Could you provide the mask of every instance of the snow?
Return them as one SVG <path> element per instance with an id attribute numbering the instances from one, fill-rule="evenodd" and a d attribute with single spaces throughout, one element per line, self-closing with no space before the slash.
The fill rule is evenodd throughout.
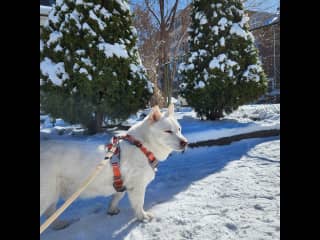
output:
<path id="1" fill-rule="evenodd" d="M 57 44 L 57 45 L 54 49 L 55 52 L 62 52 L 63 50 L 63 49 L 60 44 Z"/>
<path id="2" fill-rule="evenodd" d="M 247 39 L 247 33 L 242 29 L 238 23 L 234 23 L 230 29 L 230 34 L 234 34 L 241 37 L 245 39 Z"/>
<path id="3" fill-rule="evenodd" d="M 61 86 L 64 80 L 65 80 L 69 79 L 69 75 L 65 72 L 64 63 L 62 62 L 57 63 L 53 63 L 50 58 L 45 57 L 43 61 L 40 64 L 40 69 L 42 73 L 44 76 L 48 76 L 48 79 L 54 84 L 58 86 Z"/>
<path id="4" fill-rule="evenodd" d="M 219 31 L 219 30 L 218 26 L 214 26 L 210 29 L 215 33 L 213 34 L 218 35 Z"/>
<path id="5" fill-rule="evenodd" d="M 93 30 L 88 24 L 89 23 L 84 22 L 86 23 L 83 23 L 82 27 L 84 30 L 88 30 L 88 31 L 92 36 L 96 36 L 97 35 Z"/>
<path id="6" fill-rule="evenodd" d="M 65 229 L 59 231 L 47 230 L 41 235 L 41 240 L 70 239 L 119 239 L 200 239 L 226 239 L 279 239 L 280 220 L 280 174 L 279 170 L 280 160 L 280 141 L 278 136 L 269 138 L 243 140 L 224 146 L 187 149 L 184 154 L 178 153 L 173 153 L 166 162 L 161 162 L 155 180 L 148 186 L 145 201 L 145 209 L 152 212 L 155 217 L 150 223 L 139 223 L 135 219 L 126 196 L 120 203 L 121 214 L 111 217 L 105 213 L 110 197 L 101 196 L 93 199 L 83 200 L 76 200 L 61 216 L 65 219 L 78 219 L 72 225 Z M 280 104 L 270 105 L 250 105 L 242 106 L 225 120 L 219 121 L 199 121 L 190 107 L 178 108 L 175 114 L 181 123 L 184 135 L 192 142 L 190 133 L 200 136 L 212 127 L 222 131 L 233 126 L 235 131 L 254 121 L 250 118 L 259 118 L 253 122 L 274 121 L 279 123 L 280 117 Z M 109 134 L 99 134 L 93 137 L 73 137 L 73 141 L 80 141 L 96 149 L 98 144 L 103 144 L 111 138 Z M 48 135 L 66 131 L 71 135 L 83 134 L 84 129 L 65 126 L 57 121 L 57 127 L 42 129 L 42 133 Z M 130 125 L 136 123 L 138 119 L 132 115 Z"/>
<path id="7" fill-rule="evenodd" d="M 154 85 L 151 81 L 147 80 L 147 88 L 150 93 L 154 93 L 153 92 Z"/>
<path id="8" fill-rule="evenodd" d="M 209 63 L 209 68 L 214 69 L 219 69 L 223 72 L 225 71 L 225 67 L 226 67 L 230 70 L 229 68 L 231 67 L 231 68 L 235 66 L 236 64 L 238 67 L 236 68 L 239 68 L 239 66 L 238 63 L 232 60 L 228 59 L 226 55 L 223 53 L 221 54 L 220 54 L 216 57 L 213 58 Z M 229 74 L 231 77 L 230 72 L 230 71 L 229 70 Z"/>
<path id="9" fill-rule="evenodd" d="M 206 56 L 208 54 L 207 50 L 203 49 L 199 49 L 198 52 L 199 50 L 199 55 L 202 56 Z"/>
<path id="10" fill-rule="evenodd" d="M 248 24 L 249 18 L 247 15 L 243 15 L 241 21 L 239 23 L 240 27 L 244 27 L 244 26 L 247 22 Z"/>
<path id="11" fill-rule="evenodd" d="M 94 20 L 98 23 L 99 27 L 99 28 L 102 32 L 105 28 L 106 26 L 106 23 L 101 20 L 101 19 L 97 17 L 95 13 L 91 10 L 90 9 L 89 14 L 90 18 Z"/>
<path id="12" fill-rule="evenodd" d="M 215 17 L 217 17 L 217 12 L 215 10 L 213 13 L 214 18 Z"/>
<path id="13" fill-rule="evenodd" d="M 197 12 L 195 15 L 195 19 L 201 20 L 200 21 L 200 25 L 204 25 L 204 24 L 208 23 L 208 21 L 204 13 L 200 11 L 201 12 Z"/>
<path id="14" fill-rule="evenodd" d="M 130 29 L 132 33 L 134 36 L 138 36 L 138 34 L 137 30 L 134 26 L 130 26 Z"/>
<path id="15" fill-rule="evenodd" d="M 279 239 L 280 229 L 280 138 L 275 137 L 248 139 L 221 146 L 189 148 L 183 153 L 174 152 L 165 162 L 160 162 L 155 180 L 148 186 L 145 199 L 145 209 L 153 213 L 155 217 L 151 222 L 143 223 L 137 222 L 126 195 L 120 203 L 121 214 L 114 216 L 110 216 L 106 214 L 107 205 L 111 197 L 101 196 L 91 199 L 78 199 L 61 215 L 62 219 L 75 219 L 74 223 L 66 229 L 55 231 L 49 228 L 41 236 L 41 240 L 74 239 L 80 240 L 93 239 L 99 240 L 112 239 L 140 240 L 163 239 L 245 239 Z M 191 107 L 176 107 L 175 115 L 182 127 L 182 132 L 190 142 L 194 142 L 217 138 L 264 129 L 280 129 L 280 104 L 252 104 L 243 106 L 219 121 L 200 121 Z M 41 141 L 54 140 L 63 144 L 67 141 L 73 141 L 92 147 L 92 151 L 104 145 L 112 137 L 108 132 L 91 136 L 81 136 L 85 130 L 78 125 L 69 125 L 59 118 L 54 128 L 50 122 L 50 117 L 46 115 L 39 118 L 47 123 L 40 127 Z M 150 109 L 140 111 L 127 120 L 127 125 L 131 126 L 141 120 L 142 113 L 148 114 Z M 114 134 L 123 134 L 125 131 L 115 131 Z"/>
<path id="16" fill-rule="evenodd" d="M 179 66 L 179 71 L 184 71 L 193 70 L 194 68 L 194 64 L 193 63 L 189 64 L 181 63 Z"/>
<path id="17" fill-rule="evenodd" d="M 227 65 L 231 66 L 232 67 L 236 65 L 238 65 L 238 63 L 232 60 L 228 59 L 227 61 Z"/>
<path id="18" fill-rule="evenodd" d="M 83 68 L 80 68 L 79 71 L 79 73 L 83 73 L 87 75 L 88 73 L 87 69 Z"/>
<path id="19" fill-rule="evenodd" d="M 189 63 L 191 63 L 195 60 L 198 55 L 198 52 L 191 52 L 191 55 L 188 59 Z"/>
<path id="20" fill-rule="evenodd" d="M 106 43 L 104 42 L 105 43 L 100 43 L 97 45 L 98 49 L 104 51 L 105 56 L 107 57 L 111 57 L 114 55 L 119 58 L 127 58 L 129 57 L 126 49 L 125 45 L 117 43 L 113 44 Z"/>
<path id="21" fill-rule="evenodd" d="M 55 231 L 48 229 L 41 235 L 41 240 L 52 240 L 61 239 L 68 240 L 75 239 L 79 240 L 90 239 L 102 240 L 107 239 L 124 240 L 182 239 L 279 239 L 280 229 L 280 141 L 278 137 L 243 140 L 226 146 L 212 147 L 202 147 L 194 149 L 188 149 L 184 154 L 178 153 L 172 154 L 167 161 L 161 162 L 155 179 L 147 189 L 145 201 L 145 208 L 154 214 L 154 219 L 146 224 L 137 222 L 130 207 L 127 195 L 120 203 L 121 214 L 114 216 L 106 215 L 107 202 L 112 198 L 103 196 L 86 200 L 76 200 L 61 216 L 66 219 L 79 219 L 66 229 Z M 86 142 L 94 148 L 96 148 L 96 142 Z M 100 140 L 108 136 L 99 136 Z"/>
<path id="22" fill-rule="evenodd" d="M 55 43 L 62 37 L 62 33 L 57 31 L 54 31 L 50 33 L 49 38 L 47 42 L 48 47 L 49 46 Z"/>
<path id="23" fill-rule="evenodd" d="M 79 64 L 75 63 L 73 67 L 73 68 L 74 73 L 76 71 L 80 68 Z"/>
<path id="24" fill-rule="evenodd" d="M 180 102 L 176 99 L 177 98 L 172 97 L 171 98 L 171 103 L 176 104 Z"/>
<path id="25" fill-rule="evenodd" d="M 64 4 L 64 0 L 56 0 L 56 5 L 58 6 L 62 6 L 60 5 Z"/>
<path id="26" fill-rule="evenodd" d="M 61 11 L 65 12 L 68 11 L 69 7 L 68 9 L 68 6 L 64 3 L 61 8 Z"/>
<path id="27" fill-rule="evenodd" d="M 79 55 L 85 55 L 85 50 L 83 49 L 79 49 L 75 51 L 77 55 L 81 56 Z"/>
<path id="28" fill-rule="evenodd" d="M 205 15 L 204 14 L 200 21 L 200 25 L 203 25 L 208 23 L 208 21 Z"/>
<path id="29" fill-rule="evenodd" d="M 48 19 L 49 21 L 46 22 L 47 25 L 49 22 L 50 21 L 55 24 L 57 24 L 59 22 L 59 18 L 57 14 L 56 16 L 56 12 L 53 8 L 53 10 L 49 12 Z"/>
<path id="30" fill-rule="evenodd" d="M 129 66 L 131 70 L 131 71 L 135 73 L 136 72 L 138 72 L 138 66 L 134 64 L 130 64 Z"/>
<path id="31" fill-rule="evenodd" d="M 280 104 L 253 104 L 247 105 L 240 106 L 237 110 L 230 114 L 225 116 L 222 120 L 216 121 L 203 121 L 198 118 L 196 113 L 191 107 L 180 107 L 175 110 L 175 115 L 183 129 L 183 133 L 189 140 L 189 142 L 194 142 L 210 140 L 241 134 L 248 133 L 255 131 L 280 129 Z M 124 126 L 131 126 L 141 120 L 139 117 L 142 111 L 138 111 L 137 116 L 133 115 L 127 121 L 131 123 Z M 143 112 L 148 113 L 145 109 Z"/>
<path id="32" fill-rule="evenodd" d="M 121 10 L 125 12 L 127 11 L 131 11 L 130 10 L 129 6 L 125 0 L 116 0 L 116 1 L 120 6 Z"/>
<path id="33" fill-rule="evenodd" d="M 245 105 L 238 108 L 237 110 L 230 114 L 225 116 L 222 120 L 216 121 L 203 121 L 198 118 L 196 112 L 189 107 L 185 108 L 181 107 L 176 109 L 175 116 L 182 127 L 184 135 L 189 139 L 189 142 L 194 142 L 218 139 L 224 137 L 229 137 L 235 135 L 253 132 L 255 131 L 280 129 L 280 104 L 253 104 L 251 105 Z M 136 123 L 138 118 L 130 119 L 131 126 Z"/>
<path id="34" fill-rule="evenodd" d="M 260 73 L 262 71 L 262 67 L 260 65 L 254 64 L 256 65 L 249 65 L 245 71 L 244 70 L 243 76 L 247 82 L 248 81 L 251 80 L 258 81 L 260 80 L 260 76 L 257 74 Z"/>
<path id="35" fill-rule="evenodd" d="M 106 19 L 111 17 L 112 15 L 110 12 L 103 7 L 100 9 L 100 12 Z"/>
<path id="36" fill-rule="evenodd" d="M 225 38 L 223 37 L 221 37 L 219 41 L 219 42 L 221 46 L 225 46 Z"/>
<path id="37" fill-rule="evenodd" d="M 223 17 L 219 20 L 218 25 L 219 25 L 221 30 L 225 30 L 225 27 L 228 26 L 228 20 L 224 17 Z"/>
<path id="38" fill-rule="evenodd" d="M 213 69 L 216 68 L 220 68 L 220 63 L 226 59 L 227 58 L 225 54 L 219 54 L 218 56 L 213 58 L 210 62 L 209 64 L 209 68 Z"/>
<path id="39" fill-rule="evenodd" d="M 205 87 L 205 83 L 203 81 L 199 81 L 195 86 L 194 88 L 196 89 L 200 88 L 204 88 Z"/>
<path id="40" fill-rule="evenodd" d="M 44 43 L 40 38 L 40 52 L 42 52 L 44 47 Z"/>
<path id="41" fill-rule="evenodd" d="M 83 58 L 82 56 L 81 61 L 88 66 L 93 66 L 93 65 L 90 58 Z"/>
<path id="42" fill-rule="evenodd" d="M 80 30 L 81 28 L 80 20 L 82 17 L 80 13 L 75 9 L 68 15 L 67 14 L 66 17 L 67 19 L 67 16 L 69 16 L 69 18 L 74 20 L 78 29 Z"/>

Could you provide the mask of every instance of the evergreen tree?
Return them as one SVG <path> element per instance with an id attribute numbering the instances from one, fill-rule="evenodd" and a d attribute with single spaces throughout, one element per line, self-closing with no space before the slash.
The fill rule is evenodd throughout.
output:
<path id="1" fill-rule="evenodd" d="M 249 31 L 248 18 L 244 11 L 242 1 L 240 0 L 194 0 L 192 4 L 192 11 L 191 15 L 192 23 L 188 31 L 189 33 L 190 55 L 186 62 L 181 64 L 179 70 L 182 75 L 183 82 L 181 93 L 186 99 L 190 106 L 194 107 L 199 116 L 203 118 L 214 120 L 222 117 L 224 113 L 229 113 L 236 109 L 241 105 L 252 101 L 262 95 L 267 89 L 266 78 L 259 59 L 257 50 L 254 45 L 254 37 Z"/>
<path id="2" fill-rule="evenodd" d="M 40 96 L 42 109 L 54 117 L 60 117 L 72 123 L 80 123 L 87 127 L 90 133 L 100 132 L 103 121 L 106 116 L 110 119 L 124 120 L 131 114 L 146 106 L 153 90 L 152 85 L 147 79 L 136 47 L 137 37 L 136 29 L 132 25 L 132 17 L 126 0 L 57 0 L 49 15 L 47 24 L 43 29 L 40 39 Z"/>

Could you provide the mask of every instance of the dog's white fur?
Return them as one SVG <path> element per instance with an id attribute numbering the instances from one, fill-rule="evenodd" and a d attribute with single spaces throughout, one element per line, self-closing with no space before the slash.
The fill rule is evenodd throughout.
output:
<path id="1" fill-rule="evenodd" d="M 104 151 L 94 149 L 94 151 L 84 144 L 75 143 L 57 144 L 51 141 L 46 141 L 40 145 L 40 217 L 43 213 L 48 218 L 56 209 L 57 201 L 61 198 L 65 200 L 72 195 L 83 182 L 94 170 L 96 166 L 104 157 Z M 182 151 L 186 147 L 181 145 L 181 141 L 187 142 L 187 140 L 181 133 L 181 127 L 174 117 L 174 108 L 172 103 L 165 114 L 162 114 L 157 106 L 153 107 L 151 113 L 142 121 L 131 127 L 128 131 L 129 134 L 140 140 L 147 149 L 153 152 L 156 158 L 161 161 L 165 160 L 173 150 Z M 142 221 L 151 219 L 152 215 L 143 209 L 146 186 L 154 179 L 155 175 L 153 170 L 150 166 L 146 157 L 137 147 L 125 141 L 120 141 L 121 161 L 120 159 L 122 177 L 128 193 L 129 200 L 137 218 Z M 83 193 L 80 197 L 84 198 L 105 195 L 103 196 L 114 195 L 108 209 L 109 214 L 119 214 L 118 203 L 125 194 L 116 192 L 113 187 L 113 172 L 111 166 L 108 164 Z M 67 222 L 56 221 L 54 227 L 59 228 L 66 226 Z M 168 130 L 173 131 L 168 133 Z"/>

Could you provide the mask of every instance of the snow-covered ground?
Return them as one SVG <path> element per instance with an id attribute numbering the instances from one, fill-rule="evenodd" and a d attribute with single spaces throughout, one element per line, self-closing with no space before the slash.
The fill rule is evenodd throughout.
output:
<path id="1" fill-rule="evenodd" d="M 195 239 L 199 240 L 224 239 L 244 239 L 248 240 L 265 239 L 279 239 L 280 229 L 279 219 L 280 215 L 280 141 L 278 136 L 269 138 L 249 139 L 222 146 L 192 148 L 182 153 L 173 153 L 166 162 L 161 162 L 155 180 L 148 186 L 145 202 L 145 208 L 156 216 L 150 223 L 141 223 L 136 221 L 126 196 L 120 203 L 121 214 L 112 217 L 106 214 L 107 205 L 111 197 L 101 196 L 93 199 L 77 200 L 61 215 L 62 219 L 74 219 L 78 220 L 65 230 L 55 231 L 49 228 L 41 235 L 41 239 L 46 240 L 62 239 L 67 240 L 84 240 L 91 239 L 100 240 L 113 239 L 140 240 Z M 280 129 L 280 104 L 268 104 L 266 105 L 246 105 L 219 121 L 201 121 L 192 109 L 186 107 L 177 109 L 175 114 L 182 127 L 183 134 L 188 138 L 189 142 L 193 142 L 229 136 L 252 131 L 270 129 Z M 67 140 L 80 141 L 95 147 L 108 142 L 112 134 L 124 134 L 119 130 L 89 136 L 73 135 L 75 130 L 81 130 L 80 125 L 69 125 L 59 118 L 54 129 L 47 116 L 42 116 L 44 123 L 40 127 L 40 134 L 43 140 L 48 139 L 60 140 L 62 144 Z M 130 126 L 140 120 L 140 115 L 147 110 L 129 118 L 126 124 Z"/>
<path id="2" fill-rule="evenodd" d="M 231 114 L 227 115 L 224 119 L 217 121 L 203 121 L 199 119 L 193 109 L 189 107 L 181 107 L 176 109 L 175 115 L 182 127 L 183 133 L 186 136 L 190 143 L 195 142 L 221 138 L 239 134 L 247 133 L 261 130 L 280 129 L 280 104 L 259 104 L 255 105 L 247 105 L 239 107 L 239 109 Z M 67 139 L 67 136 L 73 135 L 77 135 L 77 131 L 84 131 L 79 128 L 79 125 L 67 125 L 60 119 L 53 129 L 49 120 L 47 119 L 40 127 L 40 134 L 42 137 L 51 138 L 57 137 Z M 123 125 L 127 126 L 131 126 L 141 120 L 141 113 L 148 114 L 148 110 L 140 111 L 135 115 L 131 116 Z M 96 138 L 101 140 L 101 136 L 110 138 L 110 135 L 106 134 L 99 134 L 96 136 L 91 136 L 87 138 L 94 139 Z M 115 130 L 113 134 L 122 134 L 126 131 L 120 130 Z M 80 139 L 73 136 L 73 140 Z M 63 136 L 59 136 L 59 133 L 63 133 Z"/>
<path id="3" fill-rule="evenodd" d="M 84 240 L 91 239 L 100 240 L 113 239 L 142 240 L 157 239 L 161 240 L 194 239 L 202 240 L 221 239 L 280 239 L 280 141 L 278 137 L 244 140 L 224 146 L 212 147 L 201 147 L 187 150 L 184 154 L 175 153 L 170 156 L 167 161 L 160 163 L 156 178 L 148 187 L 145 202 L 145 208 L 154 214 L 155 218 L 149 223 L 137 223 L 126 196 L 120 203 L 121 214 L 112 217 L 106 214 L 106 209 L 110 197 L 102 197 L 86 200 L 78 200 L 74 203 L 63 213 L 62 218 L 73 218 L 78 220 L 66 229 L 58 231 L 47 229 L 41 236 L 42 240 L 62 239 L 67 240 Z"/>

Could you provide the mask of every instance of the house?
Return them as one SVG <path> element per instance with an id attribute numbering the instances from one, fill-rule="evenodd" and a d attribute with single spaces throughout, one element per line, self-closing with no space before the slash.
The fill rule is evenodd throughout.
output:
<path id="1" fill-rule="evenodd" d="M 259 51 L 259 55 L 261 59 L 265 72 L 269 80 L 268 84 L 268 88 L 269 92 L 279 92 L 280 88 L 280 12 L 278 11 L 277 13 L 273 14 L 261 12 L 248 12 L 250 19 L 250 29 L 255 38 L 255 44 Z"/>
<path id="2" fill-rule="evenodd" d="M 44 25 L 48 18 L 49 13 L 51 9 L 51 7 L 54 3 L 56 1 L 52 0 L 40 0 L 40 34 L 41 32 L 41 27 L 44 26 Z"/>

